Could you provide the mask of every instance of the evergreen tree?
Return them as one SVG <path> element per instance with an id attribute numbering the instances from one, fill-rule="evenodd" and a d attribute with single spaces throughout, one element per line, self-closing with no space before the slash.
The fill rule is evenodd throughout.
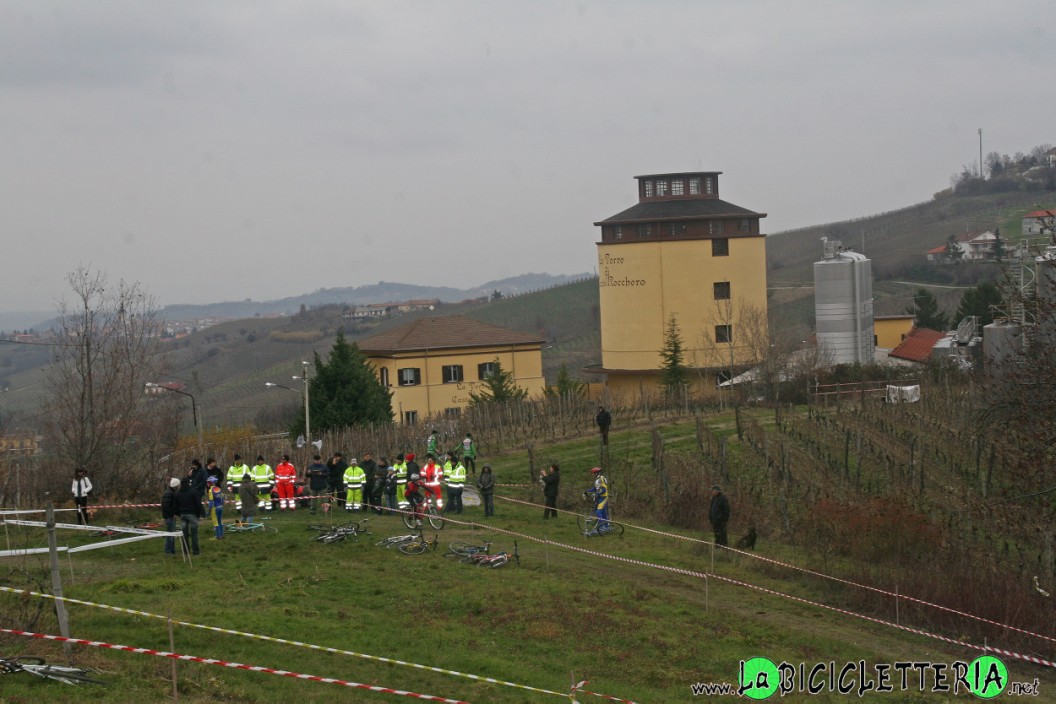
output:
<path id="1" fill-rule="evenodd" d="M 555 386 L 546 386 L 545 393 L 548 398 L 566 398 L 575 399 L 580 398 L 584 395 L 586 388 L 584 382 L 571 376 L 565 363 L 559 369 Z"/>
<path id="2" fill-rule="evenodd" d="M 664 347 L 659 351 L 663 362 L 660 383 L 666 393 L 677 393 L 687 384 L 689 373 L 684 361 L 684 344 L 676 317 L 672 314 L 666 326 Z"/>
<path id="3" fill-rule="evenodd" d="M 995 234 L 994 253 L 994 259 L 1001 262 L 1007 256 L 1006 245 L 1006 240 L 1001 235 L 999 227 L 995 227 L 994 234 Z"/>
<path id="4" fill-rule="evenodd" d="M 994 284 L 984 282 L 975 287 L 967 289 L 963 294 L 955 316 L 954 322 L 958 322 L 969 316 L 978 316 L 979 327 L 992 323 L 994 318 L 993 307 L 1002 305 L 1003 300 L 1000 290 Z"/>
<path id="5" fill-rule="evenodd" d="M 497 357 L 494 362 L 495 370 L 484 379 L 483 383 L 484 387 L 482 391 L 470 393 L 471 400 L 470 406 L 478 406 L 483 404 L 500 403 L 510 401 L 527 399 L 527 391 L 516 384 L 513 373 L 503 370 Z"/>
<path id="6" fill-rule="evenodd" d="M 338 333 L 328 359 L 325 363 L 315 354 L 314 358 L 315 376 L 310 381 L 309 390 L 310 412 L 313 434 L 354 425 L 392 422 L 391 392 L 381 384 L 375 371 L 355 343 L 349 344 L 342 333 Z M 295 434 L 304 433 L 303 418 L 298 420 L 293 429 Z"/>
<path id="7" fill-rule="evenodd" d="M 913 305 L 906 309 L 906 313 L 914 315 L 914 325 L 919 328 L 925 328 L 941 332 L 946 330 L 946 317 L 939 309 L 934 295 L 924 288 L 919 288 L 913 295 Z"/>

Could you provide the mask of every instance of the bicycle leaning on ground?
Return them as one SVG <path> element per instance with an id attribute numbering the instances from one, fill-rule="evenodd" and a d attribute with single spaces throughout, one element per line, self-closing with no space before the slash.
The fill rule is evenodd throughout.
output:
<path id="1" fill-rule="evenodd" d="M 24 672 L 46 679 L 50 679 L 72 685 L 83 683 L 98 684 L 105 684 L 105 682 L 90 677 L 87 671 L 79 668 L 46 664 L 45 660 L 39 657 L 25 656 L 4 657 L 0 655 L 0 675 Z"/>
<path id="2" fill-rule="evenodd" d="M 432 548 L 435 552 L 438 542 L 438 540 L 435 534 L 432 540 L 425 539 L 420 531 L 416 536 L 410 540 L 399 543 L 397 547 L 399 551 L 405 554 L 421 554 Z"/>
<path id="3" fill-rule="evenodd" d="M 411 534 L 391 536 L 380 540 L 375 543 L 376 546 L 388 548 L 397 547 L 401 544 L 415 540 L 419 540 L 421 535 L 421 531 L 417 531 Z"/>
<path id="4" fill-rule="evenodd" d="M 313 530 L 318 531 L 318 535 L 310 540 L 328 544 L 342 541 L 350 537 L 358 539 L 359 535 L 369 535 L 369 531 L 366 529 L 365 524 L 368 519 L 364 519 L 361 521 L 351 521 L 345 524 L 339 525 L 329 526 L 314 524 L 306 526 L 308 530 Z"/>
<path id="5" fill-rule="evenodd" d="M 519 553 L 517 543 L 518 542 L 514 541 L 514 551 L 511 553 L 504 551 L 492 554 L 484 552 L 478 552 L 462 557 L 460 561 L 465 563 L 474 564 L 481 567 L 497 568 L 506 565 L 512 557 L 519 567 Z"/>
<path id="6" fill-rule="evenodd" d="M 487 554 L 490 552 L 491 541 L 481 543 L 451 542 L 448 551 L 444 553 L 444 557 L 455 557 L 462 558 L 480 553 Z"/>
<path id="7" fill-rule="evenodd" d="M 224 529 L 225 533 L 277 533 L 277 528 L 258 522 L 247 522 L 237 521 L 232 523 L 224 523 Z"/>

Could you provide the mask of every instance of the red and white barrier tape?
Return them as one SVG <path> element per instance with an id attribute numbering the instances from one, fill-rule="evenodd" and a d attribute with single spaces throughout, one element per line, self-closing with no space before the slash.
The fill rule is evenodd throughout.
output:
<path id="1" fill-rule="evenodd" d="M 483 682 L 564 697 L 569 696 L 563 693 L 477 675 L 378 656 L 329 647 L 321 646 L 269 636 L 171 619 L 172 624 L 210 631 L 325 652 L 362 658 L 375 661 L 456 676 Z M 0 592 L 19 594 L 97 608 L 144 617 L 169 621 L 169 617 L 143 611 L 109 605 L 66 597 L 59 598 L 54 595 L 0 585 Z"/>
<path id="2" fill-rule="evenodd" d="M 372 685 L 270 668 L 170 652 L 88 640 L 4 628 L 0 628 L 0 632 L 46 640 L 70 643 L 172 659 L 225 667 L 288 677 L 298 679 L 333 684 L 350 688 L 363 689 L 370 691 L 450 704 L 469 704 L 460 700 Z"/>
<path id="3" fill-rule="evenodd" d="M 653 529 L 620 521 L 626 527 L 658 535 L 718 547 L 743 556 L 839 583 L 849 586 L 908 601 L 948 613 L 1005 629 L 1029 636 L 1056 643 L 1056 638 L 992 620 L 987 618 L 903 594 L 822 573 L 806 568 L 759 555 L 755 553 L 719 545 L 706 540 Z M 497 497 L 505 501 L 540 508 L 547 507 L 530 502 L 504 497 Z M 575 512 L 558 509 L 562 513 L 576 515 Z"/>

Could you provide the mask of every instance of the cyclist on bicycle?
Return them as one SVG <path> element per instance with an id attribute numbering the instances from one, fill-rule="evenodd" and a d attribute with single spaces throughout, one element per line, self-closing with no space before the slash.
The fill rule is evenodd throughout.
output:
<path id="1" fill-rule="evenodd" d="M 584 492 L 584 496 L 593 499 L 595 506 L 593 513 L 597 520 L 595 529 L 589 532 L 588 535 L 598 535 L 611 530 L 608 505 L 609 495 L 608 482 L 602 473 L 602 467 L 594 467 L 591 471 L 594 481 L 594 486 Z"/>
<path id="2" fill-rule="evenodd" d="M 415 517 L 415 525 L 421 528 L 424 512 L 425 500 L 422 491 L 422 481 L 420 475 L 416 473 L 409 476 L 408 480 L 405 486 L 405 499 L 410 505 Z"/>

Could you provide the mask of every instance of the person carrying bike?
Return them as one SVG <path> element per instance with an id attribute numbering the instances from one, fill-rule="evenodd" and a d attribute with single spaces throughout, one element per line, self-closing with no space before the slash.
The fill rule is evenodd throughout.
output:
<path id="1" fill-rule="evenodd" d="M 594 481 L 594 486 L 584 492 L 584 496 L 593 499 L 595 506 L 593 514 L 597 518 L 596 528 L 587 533 L 587 535 L 597 535 L 605 533 L 611 530 L 608 505 L 609 497 L 608 481 L 602 473 L 602 467 L 594 467 L 591 471 Z"/>

